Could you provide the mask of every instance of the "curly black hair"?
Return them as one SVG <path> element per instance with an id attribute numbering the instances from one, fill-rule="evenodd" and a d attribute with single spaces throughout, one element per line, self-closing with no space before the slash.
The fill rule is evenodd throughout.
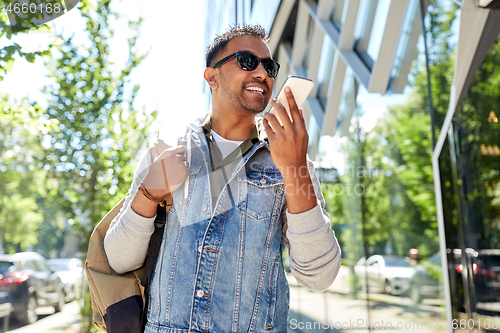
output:
<path id="1" fill-rule="evenodd" d="M 218 36 L 211 42 L 207 48 L 206 57 L 206 66 L 210 67 L 215 57 L 223 51 L 227 45 L 229 41 L 236 37 L 246 35 L 250 35 L 259 38 L 267 44 L 269 41 L 269 36 L 261 25 L 257 24 L 245 24 L 242 26 L 236 25 L 232 26 L 229 30 L 222 34 Z"/>

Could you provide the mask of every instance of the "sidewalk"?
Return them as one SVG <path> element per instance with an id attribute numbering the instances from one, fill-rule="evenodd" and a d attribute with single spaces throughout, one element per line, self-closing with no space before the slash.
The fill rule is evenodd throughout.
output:
<path id="1" fill-rule="evenodd" d="M 80 308 L 77 300 L 66 304 L 60 313 L 53 313 L 53 307 L 46 307 L 37 309 L 37 312 L 41 318 L 33 324 L 24 326 L 17 328 L 11 325 L 11 329 L 7 332 L 12 333 L 80 333 L 81 321 Z"/>
<path id="2" fill-rule="evenodd" d="M 368 332 L 367 326 L 379 326 L 378 330 L 394 331 L 398 324 L 403 325 L 404 329 L 398 330 L 407 333 L 418 333 L 446 331 L 441 327 L 437 329 L 429 329 L 429 323 L 437 320 L 441 323 L 443 310 L 437 300 L 430 300 L 423 304 L 415 305 L 406 297 L 378 294 L 372 294 L 367 302 L 366 293 L 360 292 L 355 297 L 351 292 L 349 286 L 349 268 L 342 266 L 335 282 L 324 292 L 313 292 L 300 286 L 292 275 L 288 273 L 287 277 L 290 287 L 290 305 L 289 324 L 290 332 L 301 333 L 351 332 L 362 333 Z M 388 325 L 393 326 L 391 330 Z"/>

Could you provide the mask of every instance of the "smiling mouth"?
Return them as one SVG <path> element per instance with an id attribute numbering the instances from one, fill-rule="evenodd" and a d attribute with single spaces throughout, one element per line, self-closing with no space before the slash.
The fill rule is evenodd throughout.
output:
<path id="1" fill-rule="evenodd" d="M 264 94 L 264 90 L 262 88 L 256 87 L 248 87 L 244 89 L 248 91 L 253 91 L 258 92 L 262 94 Z"/>

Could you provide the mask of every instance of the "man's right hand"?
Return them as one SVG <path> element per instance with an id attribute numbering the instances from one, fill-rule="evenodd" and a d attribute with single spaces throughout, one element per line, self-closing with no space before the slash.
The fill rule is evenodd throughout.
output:
<path id="1" fill-rule="evenodd" d="M 156 144 L 151 149 L 151 153 L 153 161 L 150 166 L 147 175 L 141 185 L 154 197 L 162 197 L 169 193 L 174 191 L 182 185 L 189 174 L 189 168 L 187 165 L 185 153 L 186 148 L 183 146 L 172 147 L 165 149 L 160 155 L 157 149 L 158 145 Z M 131 208 L 139 215 L 150 218 L 155 216 L 157 207 L 156 203 L 146 198 L 141 191 L 138 191 L 135 196 L 131 204 Z"/>
<path id="2" fill-rule="evenodd" d="M 159 154 L 157 143 L 151 148 L 151 152 L 153 161 L 150 167 L 147 175 L 142 184 L 143 187 L 153 196 L 158 197 L 162 197 L 168 193 L 173 192 L 183 184 L 189 174 L 189 169 L 186 160 L 185 152 L 186 148 L 182 146 L 169 147 Z"/>

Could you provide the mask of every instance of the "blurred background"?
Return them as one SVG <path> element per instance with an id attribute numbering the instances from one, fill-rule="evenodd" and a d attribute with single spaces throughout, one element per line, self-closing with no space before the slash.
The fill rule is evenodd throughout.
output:
<path id="1" fill-rule="evenodd" d="M 86 0 L 47 24 L 12 34 L 7 14 L 7 3 L 2 6 L 0 27 L 0 251 L 0 312 L 12 332 L 95 332 L 88 317 L 88 301 L 82 267 L 91 231 L 105 213 L 125 195 L 142 152 L 159 135 L 170 140 L 184 130 L 180 125 L 210 110 L 210 91 L 203 78 L 205 48 L 212 39 L 233 24 L 259 23 L 270 33 L 270 50 L 282 67 L 274 85 L 278 90 L 289 74 L 309 77 L 317 83 L 303 107 L 310 137 L 309 153 L 320 179 L 332 225 L 342 248 L 343 263 L 337 279 L 327 291 L 317 294 L 299 286 L 289 273 L 291 305 L 289 323 L 290 332 L 336 332 L 390 329 L 400 332 L 500 332 L 500 188 L 499 131 L 500 89 L 500 0 L 202 0 L 186 2 L 149 1 L 141 4 L 123 0 Z M 22 286 L 42 275 L 49 292 L 24 293 Z"/>

